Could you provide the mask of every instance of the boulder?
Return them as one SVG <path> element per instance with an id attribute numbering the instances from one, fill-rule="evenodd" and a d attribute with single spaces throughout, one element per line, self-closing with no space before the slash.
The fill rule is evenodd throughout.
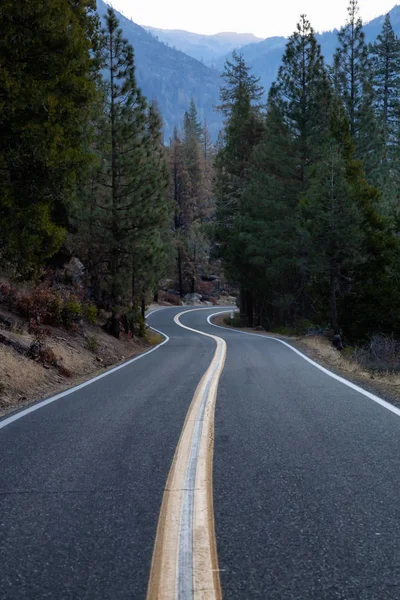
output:
<path id="1" fill-rule="evenodd" d="M 70 276 L 72 280 L 79 283 L 84 275 L 85 268 L 82 262 L 76 257 L 72 257 L 69 262 L 65 266 L 65 272 Z"/>

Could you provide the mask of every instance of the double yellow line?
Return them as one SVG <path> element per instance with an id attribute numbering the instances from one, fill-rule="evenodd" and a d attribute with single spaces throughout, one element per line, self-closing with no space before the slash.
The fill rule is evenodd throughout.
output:
<path id="1" fill-rule="evenodd" d="M 212 477 L 214 436 L 214 417 L 218 383 L 224 366 L 226 355 L 226 342 L 221 338 L 187 327 L 180 322 L 180 317 L 187 312 L 176 315 L 174 321 L 180 326 L 190 331 L 201 334 L 216 341 L 216 349 L 212 360 L 197 388 L 188 412 L 174 457 L 164 493 L 159 520 L 151 568 L 147 600 L 218 600 L 222 598 L 215 536 Z"/>

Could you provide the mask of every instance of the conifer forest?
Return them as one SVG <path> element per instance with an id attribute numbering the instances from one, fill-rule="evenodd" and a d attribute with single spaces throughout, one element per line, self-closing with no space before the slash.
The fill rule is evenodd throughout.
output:
<path id="1" fill-rule="evenodd" d="M 55 272 L 67 257 L 78 257 L 84 268 L 84 300 L 108 312 L 107 330 L 118 338 L 120 329 L 139 331 L 147 304 L 163 290 L 166 300 L 175 292 L 178 300 L 196 292 L 214 276 L 237 292 L 241 324 L 273 331 L 332 330 L 339 346 L 345 341 L 360 343 L 376 333 L 398 337 L 400 333 L 400 42 L 387 15 L 377 40 L 367 44 L 357 0 L 350 0 L 347 21 L 337 34 L 337 48 L 332 61 L 326 63 L 311 23 L 303 14 L 288 41 L 276 81 L 267 91 L 238 50 L 226 62 L 221 79 L 220 100 L 215 109 L 222 118 L 224 126 L 217 137 L 212 134 L 193 97 L 172 135 L 165 139 L 163 117 L 155 99 L 145 97 L 138 84 L 135 50 L 125 39 L 115 11 L 110 6 L 104 19 L 97 15 L 95 0 L 52 0 L 48 2 L 3 0 L 0 7 L 0 265 L 11 282 L 33 281 L 43 286 L 49 271 Z"/>

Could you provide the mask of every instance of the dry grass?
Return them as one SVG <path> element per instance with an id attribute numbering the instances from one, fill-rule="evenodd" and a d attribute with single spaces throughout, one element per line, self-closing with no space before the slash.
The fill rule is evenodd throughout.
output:
<path id="1" fill-rule="evenodd" d="M 147 340 L 131 339 L 123 335 L 119 341 L 106 333 L 99 326 L 87 325 L 77 334 L 59 328 L 49 327 L 50 336 L 44 337 L 45 350 L 44 354 L 56 358 L 47 365 L 17 353 L 14 349 L 0 344 L 0 415 L 18 408 L 30 402 L 38 400 L 78 384 L 112 366 L 141 353 L 163 341 L 163 338 L 153 331 Z M 19 326 L 10 331 L 2 328 L 1 333 L 10 339 L 19 341 L 27 347 L 35 340 L 35 336 L 27 332 L 26 327 L 16 319 L 15 315 L 11 315 Z M 92 338 L 97 340 L 96 352 L 87 341 Z M 7 313 L 1 308 L 1 314 Z"/>
<path id="2" fill-rule="evenodd" d="M 1 384 L 0 393 L 0 414 L 14 408 L 20 404 L 26 402 L 31 399 L 48 395 L 53 390 L 55 385 L 63 380 L 53 372 L 51 374 L 42 366 L 29 359 L 18 354 L 12 349 L 0 347 L 0 380 Z"/>
<path id="3" fill-rule="evenodd" d="M 155 346 L 161 343 L 165 340 L 164 336 L 161 335 L 151 329 L 147 329 L 146 335 L 147 339 L 147 340 L 151 346 Z"/>

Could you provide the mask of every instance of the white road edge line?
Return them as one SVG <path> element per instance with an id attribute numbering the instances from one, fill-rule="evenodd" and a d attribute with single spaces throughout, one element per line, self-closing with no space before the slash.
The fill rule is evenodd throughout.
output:
<path id="1" fill-rule="evenodd" d="M 155 347 L 140 355 L 99 375 L 80 384 L 35 404 L 12 415 L 1 420 L 0 421 L 0 429 L 31 413 L 40 409 L 49 404 L 74 393 L 83 388 L 128 366 L 154 352 L 169 342 L 170 338 L 163 332 L 151 327 L 151 329 L 165 338 L 165 340 Z M 155 314 L 153 313 L 168 307 L 164 307 L 161 309 L 157 309 L 148 314 Z"/>
<path id="2" fill-rule="evenodd" d="M 301 357 L 306 361 L 330 377 L 334 379 L 374 401 L 375 402 L 400 417 L 400 409 L 381 398 L 365 390 L 342 377 L 337 375 L 314 361 L 283 340 L 269 336 L 265 336 L 254 333 L 239 331 L 234 329 L 230 329 L 215 324 L 211 322 L 211 318 L 232 311 L 226 311 L 226 310 L 210 315 L 207 319 L 207 321 L 211 326 L 233 332 L 238 334 L 254 336 L 258 338 L 276 341 L 284 345 Z"/>

